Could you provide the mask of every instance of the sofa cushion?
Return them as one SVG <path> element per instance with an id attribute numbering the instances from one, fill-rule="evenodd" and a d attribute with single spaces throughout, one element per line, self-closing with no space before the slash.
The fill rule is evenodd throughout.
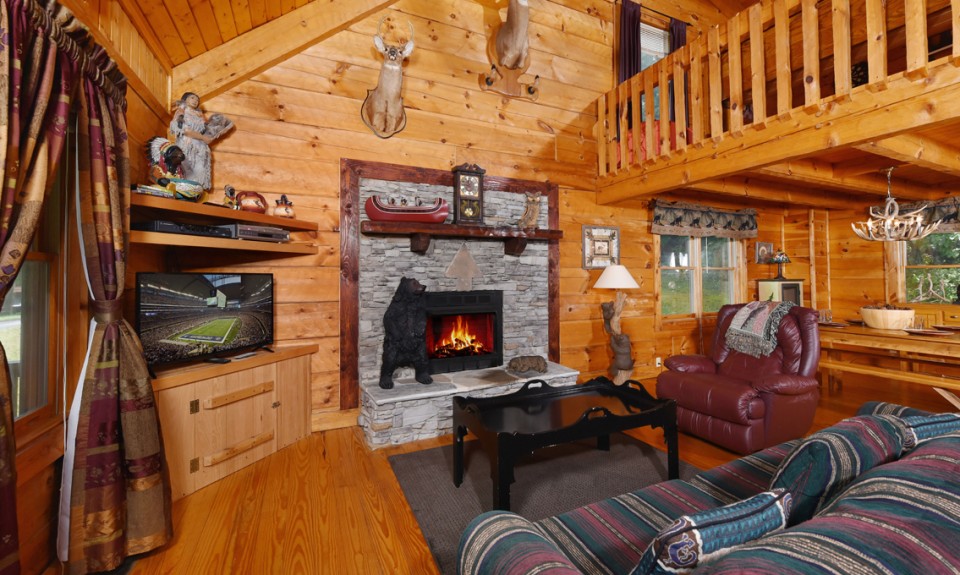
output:
<path id="1" fill-rule="evenodd" d="M 644 551 L 659 531 L 681 516 L 721 506 L 725 503 L 683 480 L 669 480 L 626 494 L 588 505 L 569 512 L 539 521 L 537 525 L 546 537 L 554 542 L 583 573 L 627 573 L 636 566 Z"/>
<path id="2" fill-rule="evenodd" d="M 742 500 L 767 490 L 774 474 L 783 460 L 802 440 L 795 439 L 728 462 L 700 473 L 689 481 L 693 485 L 698 487 L 725 503 L 731 503 Z"/>
<path id="3" fill-rule="evenodd" d="M 742 546 L 697 571 L 698 575 L 729 575 L 746 573 L 788 575 L 806 575 L 816 573 L 836 573 L 917 575 L 956 574 L 960 565 L 960 492 L 957 488 L 957 471 L 960 467 L 960 432 L 936 438 L 925 443 L 896 461 L 876 467 L 860 476 L 836 499 L 809 521 Z"/>
<path id="4" fill-rule="evenodd" d="M 505 511 L 491 511 L 479 515 L 467 527 L 460 541 L 458 553 L 457 573 L 464 575 L 481 573 L 488 575 L 499 573 L 536 573 L 542 575 L 577 575 L 581 573 L 552 542 L 544 538 L 535 525 L 521 516 Z"/>
<path id="5" fill-rule="evenodd" d="M 794 496 L 793 509 L 790 519 L 790 525 L 794 525 L 810 518 L 844 488 L 851 481 L 862 473 L 876 466 L 897 459 L 903 451 L 903 428 L 895 416 L 880 415 L 876 416 L 858 416 L 844 420 L 833 426 L 820 431 L 803 440 L 783 461 L 770 483 L 770 489 L 784 488 Z"/>
<path id="6" fill-rule="evenodd" d="M 688 573 L 704 563 L 715 560 L 738 546 L 785 527 L 790 507 L 791 495 L 783 489 L 757 494 L 745 500 L 680 518 L 657 535 L 647 548 L 631 575 L 663 575 L 675 573 Z"/>
<path id="7" fill-rule="evenodd" d="M 904 440 L 904 448 L 908 449 L 937 437 L 960 430 L 960 414 L 945 413 L 943 414 L 911 416 L 901 417 L 906 429 L 906 436 Z"/>

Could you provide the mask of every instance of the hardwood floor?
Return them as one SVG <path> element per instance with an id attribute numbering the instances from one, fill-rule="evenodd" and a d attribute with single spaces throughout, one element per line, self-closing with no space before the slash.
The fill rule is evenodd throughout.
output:
<path id="1" fill-rule="evenodd" d="M 319 432 L 175 503 L 174 508 L 175 539 L 171 545 L 137 561 L 131 573 L 138 575 L 167 574 L 391 574 L 433 574 L 438 573 L 427 545 L 387 461 L 389 455 L 449 444 L 451 436 L 373 451 L 367 448 L 358 427 Z M 811 432 L 853 415 L 862 402 L 873 399 L 891 401 L 933 411 L 952 411 L 948 403 L 928 387 L 847 375 L 842 390 L 823 394 Z M 680 454 L 684 460 L 705 470 L 738 456 L 692 437 L 681 435 Z M 634 435 L 662 448 L 662 433 L 643 429 Z M 437 481 L 451 480 L 446 475 Z"/>

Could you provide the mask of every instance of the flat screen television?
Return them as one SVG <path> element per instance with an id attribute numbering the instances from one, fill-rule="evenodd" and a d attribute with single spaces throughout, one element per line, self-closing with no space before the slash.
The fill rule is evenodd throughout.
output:
<path id="1" fill-rule="evenodd" d="M 152 366 L 220 357 L 267 346 L 273 342 L 274 301 L 273 296 L 273 274 L 260 273 L 141 273 L 136 275 L 136 329 L 143 345 L 148 365 Z"/>

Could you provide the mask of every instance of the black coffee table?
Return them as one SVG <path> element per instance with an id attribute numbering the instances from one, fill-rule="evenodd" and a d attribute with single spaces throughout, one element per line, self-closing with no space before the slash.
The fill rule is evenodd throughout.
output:
<path id="1" fill-rule="evenodd" d="M 643 426 L 662 427 L 667 446 L 669 479 L 676 479 L 679 475 L 676 405 L 673 400 L 660 400 L 653 397 L 638 382 L 630 380 L 620 387 L 604 377 L 598 377 L 584 384 L 564 387 L 552 387 L 542 380 L 531 380 L 515 393 L 486 398 L 453 397 L 454 460 L 453 479 L 457 488 L 462 484 L 464 437 L 468 431 L 475 435 L 490 458 L 494 508 L 509 510 L 510 502 L 509 489 L 514 480 L 513 469 L 518 459 L 540 448 L 584 439 L 597 438 L 598 449 L 609 450 L 609 434 Z"/>

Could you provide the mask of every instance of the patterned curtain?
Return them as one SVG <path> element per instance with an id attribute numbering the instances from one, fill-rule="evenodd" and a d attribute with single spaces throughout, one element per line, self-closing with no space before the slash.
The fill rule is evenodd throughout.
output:
<path id="1" fill-rule="evenodd" d="M 0 208 L 0 303 L 14 283 L 36 231 L 42 206 L 63 152 L 71 99 L 75 88 L 78 68 L 45 34 L 38 33 L 36 22 L 45 15 L 29 0 L 4 0 L 0 9 L 0 63 L 3 67 L 0 84 L 0 95 L 5 105 L 0 105 L 0 161 L 4 168 Z M 5 353 L 0 345 L 0 511 L 0 575 L 11 575 L 19 573 L 16 497 L 15 445 L 11 398 L 11 379 Z M 57 7 L 49 7 L 51 16 Z"/>
<path id="2" fill-rule="evenodd" d="M 652 233 L 660 235 L 681 235 L 699 237 L 724 237 L 736 239 L 753 238 L 757 237 L 756 209 L 747 209 L 732 211 L 681 202 L 667 202 L 655 199 L 651 204 L 653 211 Z"/>
<path id="3" fill-rule="evenodd" d="M 79 132 L 80 184 L 78 194 L 81 243 L 94 320 L 86 363 L 71 407 L 64 461 L 60 516 L 60 559 L 66 562 L 70 575 L 115 569 L 127 556 L 146 552 L 168 543 L 172 536 L 170 488 L 154 396 L 140 342 L 131 326 L 121 316 L 127 258 L 130 175 L 128 141 L 125 120 L 125 79 L 100 46 L 87 54 L 88 65 L 99 74 L 86 74 L 82 82 Z"/>

